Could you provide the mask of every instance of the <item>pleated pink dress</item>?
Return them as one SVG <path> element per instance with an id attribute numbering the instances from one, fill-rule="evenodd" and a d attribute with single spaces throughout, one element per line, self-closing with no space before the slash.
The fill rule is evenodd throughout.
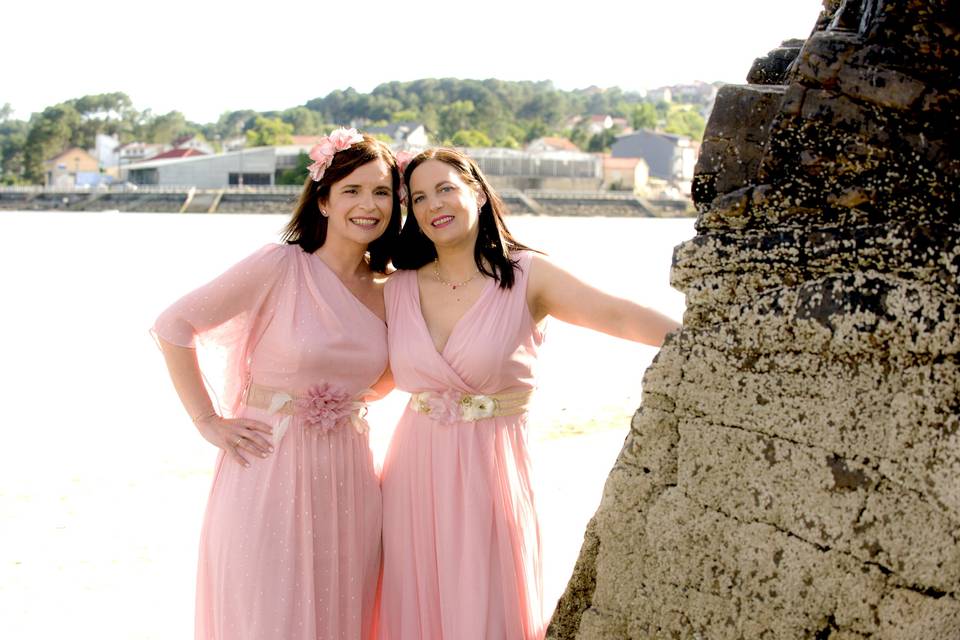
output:
<path id="1" fill-rule="evenodd" d="M 264 460 L 245 453 L 251 465 L 248 469 L 221 453 L 218 457 L 201 535 L 196 600 L 196 640 L 367 640 L 375 635 L 377 590 L 381 558 L 381 495 L 364 424 L 352 402 L 379 378 L 387 363 L 386 326 L 350 292 L 320 258 L 292 245 L 268 245 L 208 284 L 185 296 L 161 314 L 153 329 L 167 343 L 199 347 L 203 373 L 211 374 L 215 362 L 225 368 L 223 402 L 226 415 L 258 419 L 274 426 L 274 453 Z M 250 389 L 312 400 L 314 404 L 299 403 L 291 416 L 265 402 L 250 407 Z"/>
<path id="2" fill-rule="evenodd" d="M 399 422 L 386 455 L 382 476 L 384 560 L 379 637 L 383 640 L 532 640 L 544 637 L 539 529 L 531 484 L 526 413 L 464 422 L 433 418 L 408 406 Z M 527 307 L 526 291 L 531 255 L 521 251 L 515 285 L 507 291 L 488 278 L 481 296 L 456 324 L 442 352 L 436 350 L 421 313 L 416 271 L 400 271 L 391 276 L 385 292 L 391 365 L 397 388 L 411 392 L 494 394 L 533 389 L 536 354 L 543 338 Z"/>

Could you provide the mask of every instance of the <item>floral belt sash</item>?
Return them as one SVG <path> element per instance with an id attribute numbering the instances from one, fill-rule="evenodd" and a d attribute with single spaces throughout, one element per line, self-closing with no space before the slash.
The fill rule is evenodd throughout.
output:
<path id="1" fill-rule="evenodd" d="M 499 416 L 517 415 L 526 412 L 532 395 L 532 390 L 488 395 L 472 395 L 453 390 L 443 392 L 423 391 L 412 394 L 409 405 L 416 412 L 429 416 L 435 420 L 449 424 L 464 422 L 472 422 Z"/>
<path id="2" fill-rule="evenodd" d="M 369 425 L 366 420 L 367 405 L 363 398 L 374 393 L 370 388 L 351 396 L 344 388 L 325 382 L 321 382 L 308 388 L 305 394 L 294 396 L 285 391 L 251 383 L 246 392 L 246 406 L 262 409 L 272 414 L 278 414 L 283 416 L 274 429 L 273 440 L 275 445 L 279 443 L 288 427 L 292 416 L 302 420 L 305 426 L 316 429 L 325 434 L 347 419 L 358 433 L 363 434 L 369 432 Z"/>

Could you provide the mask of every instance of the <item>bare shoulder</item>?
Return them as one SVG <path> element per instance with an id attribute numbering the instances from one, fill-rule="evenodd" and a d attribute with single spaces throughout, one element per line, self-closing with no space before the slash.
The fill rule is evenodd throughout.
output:
<path id="1" fill-rule="evenodd" d="M 397 286 L 403 279 L 410 277 L 410 273 L 416 273 L 415 271 L 411 272 L 404 269 L 392 269 L 386 273 L 374 273 L 374 281 L 381 292 L 386 292 Z"/>
<path id="2" fill-rule="evenodd" d="M 547 315 L 551 303 L 547 300 L 549 292 L 563 285 L 563 278 L 566 273 L 550 258 L 546 255 L 530 251 L 530 259 L 528 264 L 529 272 L 527 276 L 527 289 L 526 293 L 527 303 L 533 317 L 538 322 Z"/>
<path id="3" fill-rule="evenodd" d="M 528 280 L 528 289 L 535 291 L 541 290 L 543 286 L 547 286 L 568 274 L 566 271 L 547 255 L 535 252 L 530 252 L 530 256 Z"/>

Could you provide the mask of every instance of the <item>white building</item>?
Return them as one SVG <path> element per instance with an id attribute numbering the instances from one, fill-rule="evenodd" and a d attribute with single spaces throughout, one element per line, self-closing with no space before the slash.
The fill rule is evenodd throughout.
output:
<path id="1" fill-rule="evenodd" d="M 128 181 L 135 184 L 148 185 L 207 188 L 222 188 L 228 186 L 263 186 L 275 184 L 278 171 L 278 156 L 286 155 L 283 147 L 256 147 L 222 154 L 150 160 L 124 166 L 124 173 Z M 299 153 L 299 149 L 293 148 L 294 153 Z"/>
<path id="2" fill-rule="evenodd" d="M 115 167 L 119 164 L 119 154 L 118 149 L 120 145 L 119 140 L 116 136 L 97 133 L 95 139 L 95 148 L 94 155 L 97 159 L 100 166 L 104 168 Z"/>

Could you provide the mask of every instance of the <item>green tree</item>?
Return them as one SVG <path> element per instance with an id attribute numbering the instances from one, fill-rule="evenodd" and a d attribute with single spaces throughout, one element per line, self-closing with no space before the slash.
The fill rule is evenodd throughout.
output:
<path id="1" fill-rule="evenodd" d="M 580 149 L 587 149 L 589 145 L 591 136 L 585 124 L 581 123 L 566 132 L 566 137 Z"/>
<path id="2" fill-rule="evenodd" d="M 66 102 L 52 107 L 48 107 L 31 117 L 29 131 L 24 142 L 23 170 L 25 179 L 30 182 L 39 184 L 44 182 L 44 162 L 72 145 L 74 132 L 79 131 L 81 122 L 80 115 L 73 106 Z"/>
<path id="3" fill-rule="evenodd" d="M 26 122 L 12 118 L 12 109 L 8 103 L 0 107 L 0 184 L 18 184 L 23 180 L 24 168 L 24 147 L 27 139 L 28 127 Z"/>
<path id="4" fill-rule="evenodd" d="M 459 130 L 451 138 L 452 144 L 456 146 L 467 147 L 488 147 L 492 146 L 491 140 L 484 132 L 476 130 Z"/>
<path id="5" fill-rule="evenodd" d="M 419 109 L 404 109 L 394 112 L 391 116 L 391 122 L 401 122 L 416 121 L 420 118 Z"/>
<path id="6" fill-rule="evenodd" d="M 323 124 L 322 119 L 319 113 L 301 106 L 284 111 L 281 116 L 281 119 L 293 127 L 292 133 L 298 135 L 321 135 L 323 132 Z"/>
<path id="7" fill-rule="evenodd" d="M 292 141 L 291 135 L 293 131 L 293 126 L 283 121 L 279 118 L 265 118 L 261 116 L 257 116 L 255 120 L 253 128 L 247 131 L 246 136 L 248 146 L 254 147 L 259 146 L 274 146 L 286 144 L 290 144 Z"/>
<path id="8" fill-rule="evenodd" d="M 643 102 L 632 106 L 629 113 L 631 125 L 635 130 L 646 129 L 653 130 L 657 128 L 658 120 L 658 115 L 657 110 L 654 105 L 648 102 Z"/>
<path id="9" fill-rule="evenodd" d="M 147 142 L 169 144 L 179 136 L 200 132 L 196 126 L 188 123 L 184 115 L 178 111 L 172 111 L 165 114 L 154 117 L 150 114 L 142 129 L 143 135 Z"/>
<path id="10" fill-rule="evenodd" d="M 295 168 L 289 169 L 282 172 L 276 180 L 276 184 L 281 185 L 300 185 L 304 183 L 309 173 L 307 168 L 312 162 L 307 153 L 300 153 L 298 157 L 297 163 Z"/>
<path id="11" fill-rule="evenodd" d="M 441 106 L 438 110 L 440 128 L 438 133 L 442 140 L 449 141 L 457 131 L 470 128 L 471 122 L 470 115 L 474 112 L 475 108 L 473 102 L 468 100 L 459 100 L 447 105 Z"/>
<path id="12" fill-rule="evenodd" d="M 252 110 L 242 110 L 238 111 L 229 111 L 222 113 L 212 131 L 206 134 L 208 138 L 215 138 L 218 136 L 224 140 L 243 133 L 247 130 L 253 127 L 256 119 L 260 114 Z"/>
<path id="13" fill-rule="evenodd" d="M 698 141 L 702 140 L 703 134 L 705 127 L 705 122 L 701 115 L 692 109 L 675 109 L 667 115 L 664 131 L 670 133 L 686 136 Z"/>
<path id="14" fill-rule="evenodd" d="M 432 103 L 426 103 L 421 110 L 420 120 L 428 132 L 435 135 L 439 133 L 440 121 L 437 109 Z"/>
<path id="15" fill-rule="evenodd" d="M 548 134 L 549 130 L 546 124 L 541 120 L 538 119 L 527 123 L 526 131 L 524 137 L 524 142 L 528 143 L 538 138 L 544 137 Z"/>
<path id="16" fill-rule="evenodd" d="M 612 145 L 621 132 L 620 127 L 614 126 L 599 133 L 590 138 L 587 148 L 588 152 L 601 152 L 605 153 L 609 151 Z"/>
<path id="17" fill-rule="evenodd" d="M 97 134 L 114 135 L 123 142 L 130 141 L 141 132 L 140 128 L 144 123 L 142 115 L 134 108 L 130 99 L 124 92 L 87 95 L 77 99 L 67 101 L 80 115 L 80 126 L 73 136 L 75 145 L 91 149 L 95 144 Z"/>

